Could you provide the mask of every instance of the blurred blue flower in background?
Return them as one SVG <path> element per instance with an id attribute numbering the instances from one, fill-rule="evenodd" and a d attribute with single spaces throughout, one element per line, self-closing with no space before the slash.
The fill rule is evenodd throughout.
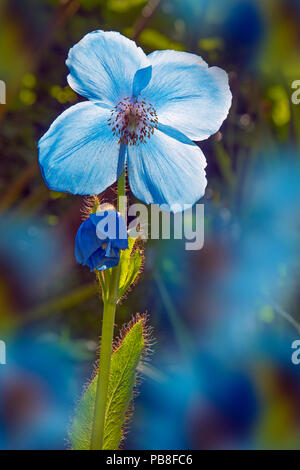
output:
<path id="1" fill-rule="evenodd" d="M 87 35 L 70 50 L 67 62 L 70 72 L 68 79 L 70 85 L 75 91 L 89 99 L 70 108 L 57 119 L 39 142 L 39 160 L 43 176 L 50 189 L 84 195 L 99 194 L 117 180 L 123 171 L 127 159 L 129 183 L 135 196 L 147 203 L 164 204 L 171 210 L 174 204 L 191 206 L 204 195 L 206 184 L 205 171 L 206 161 L 202 152 L 193 140 L 202 141 L 217 132 L 229 112 L 232 98 L 226 73 L 218 67 L 210 67 L 198 56 L 184 52 L 168 51 L 157 51 L 147 56 L 134 42 L 116 32 L 96 31 Z"/>
<path id="2" fill-rule="evenodd" d="M 274 153 L 258 160 L 248 183 L 252 189 L 240 212 L 223 212 L 217 203 L 206 204 L 206 216 L 210 223 L 207 228 L 205 246 L 201 252 L 193 254 L 192 272 L 185 268 L 184 272 L 189 282 L 189 296 L 184 295 L 185 304 L 175 303 L 173 313 L 188 324 L 190 320 L 186 312 L 193 312 L 191 336 L 194 340 L 187 351 L 187 357 L 180 359 L 171 342 L 163 341 L 154 366 L 157 377 L 149 375 L 142 387 L 142 397 L 136 402 L 136 414 L 142 416 L 130 436 L 129 447 L 160 449 L 206 449 L 231 448 L 236 449 L 299 448 L 299 415 L 300 368 L 292 364 L 292 342 L 299 337 L 299 330 L 282 317 L 276 306 L 289 309 L 293 298 L 299 290 L 299 242 L 300 168 L 294 153 L 283 148 L 280 153 L 285 155 L 285 162 Z M 176 295 L 169 289 L 172 299 L 184 294 L 186 288 L 178 283 Z M 177 243 L 170 243 L 168 256 L 175 257 L 178 249 Z M 166 335 L 161 319 L 159 335 Z M 292 312 L 295 322 L 299 321 L 298 311 Z"/>
<path id="3" fill-rule="evenodd" d="M 134 442 L 129 444 L 134 448 L 163 449 L 205 449 L 228 448 L 235 445 L 247 447 L 249 444 L 246 440 L 258 413 L 259 407 L 257 393 L 253 384 L 253 380 L 241 365 L 230 365 L 221 359 L 204 352 L 191 356 L 187 362 L 178 360 L 176 365 L 166 366 L 156 365 L 162 373 L 164 378 L 160 381 L 151 380 L 147 379 L 143 386 L 143 400 L 141 404 L 137 403 L 137 413 L 141 412 L 144 416 L 143 422 L 147 422 L 147 426 L 134 430 L 132 438 Z"/>
<path id="4" fill-rule="evenodd" d="M 88 266 L 92 272 L 95 269 L 101 271 L 118 265 L 120 257 L 120 250 L 124 250 L 128 248 L 128 236 L 125 222 L 121 214 L 116 211 L 106 210 L 107 211 L 90 214 L 88 218 L 81 224 L 76 234 L 75 247 L 75 255 L 78 263 Z"/>
<path id="5" fill-rule="evenodd" d="M 291 343 L 292 335 L 271 327 L 270 330 L 257 332 L 255 340 L 239 351 L 217 346 L 224 341 L 227 345 L 226 335 L 212 333 L 208 339 L 209 346 L 202 344 L 195 352 L 188 355 L 186 360 L 177 358 L 162 365 L 161 359 L 154 364 L 160 375 L 148 377 L 142 385 L 142 396 L 136 401 L 136 415 L 142 418 L 133 423 L 133 428 L 129 436 L 128 448 L 148 449 L 243 449 L 298 448 L 300 429 L 298 417 L 300 412 L 298 400 L 300 385 L 299 368 L 292 365 L 291 358 Z M 227 317 L 228 322 L 235 321 L 234 317 Z"/>
<path id="6" fill-rule="evenodd" d="M 229 59 L 231 63 L 238 64 L 244 67 L 251 65 L 251 61 L 257 54 L 260 45 L 264 35 L 265 28 L 263 15 L 261 7 L 258 3 L 251 0 L 230 0 L 230 4 L 222 2 L 222 12 L 223 26 L 222 37 L 226 43 L 226 48 L 230 53 Z M 216 8 L 220 8 L 220 2 L 217 2 Z"/>
<path id="7" fill-rule="evenodd" d="M 22 292 L 25 296 L 30 298 L 38 296 L 39 290 L 43 288 L 43 283 L 49 282 L 60 270 L 62 262 L 62 248 L 64 241 L 58 234 L 50 231 L 49 226 L 36 219 L 28 219 L 24 217 L 16 217 L 12 218 L 9 215 L 0 219 L 0 266 L 3 273 L 3 280 L 6 281 L 12 278 L 17 286 L 14 293 L 14 299 Z"/>
<path id="8" fill-rule="evenodd" d="M 23 270 L 23 275 L 24 282 L 30 278 L 31 282 L 38 282 L 41 276 L 47 277 L 54 265 L 55 261 L 54 257 L 59 251 L 59 243 L 57 239 L 49 234 L 49 227 L 44 226 L 40 221 L 13 217 L 15 218 L 3 218 L 0 221 L 0 252 L 2 257 L 10 260 L 10 264 L 15 266 L 16 270 Z M 47 270 L 45 274 L 45 267 Z"/>
<path id="9" fill-rule="evenodd" d="M 18 337 L 12 338 L 7 342 L 8 364 L 1 367 L 0 410 L 0 449 L 61 449 L 66 448 L 66 436 L 74 406 L 74 397 L 78 396 L 79 390 L 77 381 L 76 362 L 68 352 L 56 344 L 39 341 L 35 337 Z"/>
<path id="10" fill-rule="evenodd" d="M 229 326 L 225 324 L 227 314 L 236 315 L 237 322 L 236 327 L 241 338 L 245 333 L 249 342 L 250 324 L 253 335 L 256 331 L 256 317 L 252 314 L 266 305 L 285 304 L 291 295 L 295 295 L 296 285 L 287 287 L 284 282 L 286 276 L 297 280 L 299 275 L 297 264 L 300 253 L 298 239 L 300 192 L 299 184 L 300 172 L 300 167 L 293 155 L 286 149 L 282 149 L 286 157 L 284 163 L 274 155 L 269 155 L 272 162 L 271 172 L 269 166 L 257 168 L 251 182 L 252 194 L 246 203 L 240 218 L 234 217 L 228 225 L 227 233 L 222 236 L 226 240 L 227 248 L 232 255 L 232 262 L 227 271 L 225 276 L 221 275 L 213 288 L 217 291 L 221 301 L 224 319 L 217 327 L 227 333 L 228 342 L 232 344 L 232 336 L 228 330 Z"/>
<path id="11" fill-rule="evenodd" d="M 260 2 L 255 0 L 228 0 L 224 1 L 216 0 L 211 0 L 208 2 L 204 0 L 174 0 L 165 4 L 166 13 L 171 13 L 176 17 L 184 20 L 184 30 L 188 37 L 193 29 L 198 38 L 198 46 L 202 54 L 206 57 L 217 57 L 221 64 L 225 63 L 238 69 L 242 73 L 244 72 L 249 73 L 249 69 L 259 57 L 261 50 L 260 48 L 265 37 L 268 26 L 265 17 L 264 5 Z"/>

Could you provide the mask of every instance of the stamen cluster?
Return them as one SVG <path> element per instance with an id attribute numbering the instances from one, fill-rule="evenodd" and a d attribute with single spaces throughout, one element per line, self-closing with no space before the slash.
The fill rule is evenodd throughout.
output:
<path id="1" fill-rule="evenodd" d="M 111 112 L 111 116 L 108 120 L 108 125 L 113 127 L 112 128 L 113 135 L 119 137 L 119 143 L 127 145 L 138 145 L 146 142 L 153 134 L 158 122 L 156 111 L 152 105 L 147 103 L 139 97 L 134 96 L 131 98 L 125 98 L 117 104 Z"/>

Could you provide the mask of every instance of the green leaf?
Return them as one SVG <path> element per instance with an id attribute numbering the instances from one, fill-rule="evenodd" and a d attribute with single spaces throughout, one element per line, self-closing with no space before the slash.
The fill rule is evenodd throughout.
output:
<path id="1" fill-rule="evenodd" d="M 143 6 L 146 2 L 146 0 L 108 0 L 107 7 L 108 9 L 117 13 L 124 13 L 133 8 L 135 8 Z"/>
<path id="2" fill-rule="evenodd" d="M 142 356 L 144 350 L 147 346 L 146 321 L 146 316 L 139 316 L 126 328 L 126 332 L 116 345 L 112 354 L 105 422 L 103 449 L 107 449 L 114 450 L 118 449 L 123 436 L 123 430 L 127 420 L 131 402 L 133 398 L 136 381 L 136 368 Z M 70 438 L 73 450 L 88 450 L 90 446 L 94 413 L 94 407 L 98 375 L 97 373 L 87 388 L 79 405 L 76 410 L 71 433 Z"/>
<path id="3" fill-rule="evenodd" d="M 224 49 L 224 42 L 222 39 L 222 38 L 215 37 L 213 38 L 203 38 L 199 40 L 198 45 L 201 50 L 207 51 L 211 51 L 220 50 Z"/>
<path id="4" fill-rule="evenodd" d="M 120 299 L 126 292 L 131 285 L 135 282 L 140 271 L 142 266 L 143 257 L 141 249 L 134 249 L 135 239 L 129 237 L 128 241 L 129 247 L 127 250 L 121 251 L 120 260 L 120 265 L 121 271 L 120 276 L 119 291 L 118 298 Z"/>
<path id="5" fill-rule="evenodd" d="M 159 49 L 163 50 L 164 49 L 171 49 L 179 51 L 184 51 L 185 47 L 181 44 L 173 41 L 166 36 L 159 32 L 155 30 L 149 29 L 144 29 L 141 33 L 139 37 L 139 42 L 143 47 L 155 50 Z"/>

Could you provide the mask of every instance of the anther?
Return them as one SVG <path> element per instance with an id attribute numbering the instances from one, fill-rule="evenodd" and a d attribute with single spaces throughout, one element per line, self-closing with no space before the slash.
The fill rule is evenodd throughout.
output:
<path id="1" fill-rule="evenodd" d="M 108 120 L 108 125 L 113 125 L 112 129 L 113 135 L 117 135 L 119 138 L 118 142 L 127 145 L 139 145 L 140 143 L 144 143 L 154 134 L 154 127 L 157 128 L 157 115 L 153 106 L 145 101 L 139 101 L 138 97 L 133 96 L 131 100 L 127 97 L 122 100 L 111 112 L 111 116 Z"/>

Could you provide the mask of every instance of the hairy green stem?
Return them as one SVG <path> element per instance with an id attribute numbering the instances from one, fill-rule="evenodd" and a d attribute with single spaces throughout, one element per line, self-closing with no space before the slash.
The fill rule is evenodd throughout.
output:
<path id="1" fill-rule="evenodd" d="M 107 398 L 109 379 L 112 348 L 114 326 L 116 306 L 118 298 L 118 293 L 120 277 L 120 267 L 118 266 L 112 269 L 112 273 L 109 284 L 106 288 L 108 293 L 107 297 L 103 291 L 102 293 L 104 304 L 101 343 L 100 352 L 99 369 L 95 405 L 91 444 L 91 450 L 101 450 L 103 446 L 105 423 L 105 417 Z M 118 183 L 118 210 L 120 210 L 120 197 L 125 195 L 125 170 L 120 177 Z"/>

